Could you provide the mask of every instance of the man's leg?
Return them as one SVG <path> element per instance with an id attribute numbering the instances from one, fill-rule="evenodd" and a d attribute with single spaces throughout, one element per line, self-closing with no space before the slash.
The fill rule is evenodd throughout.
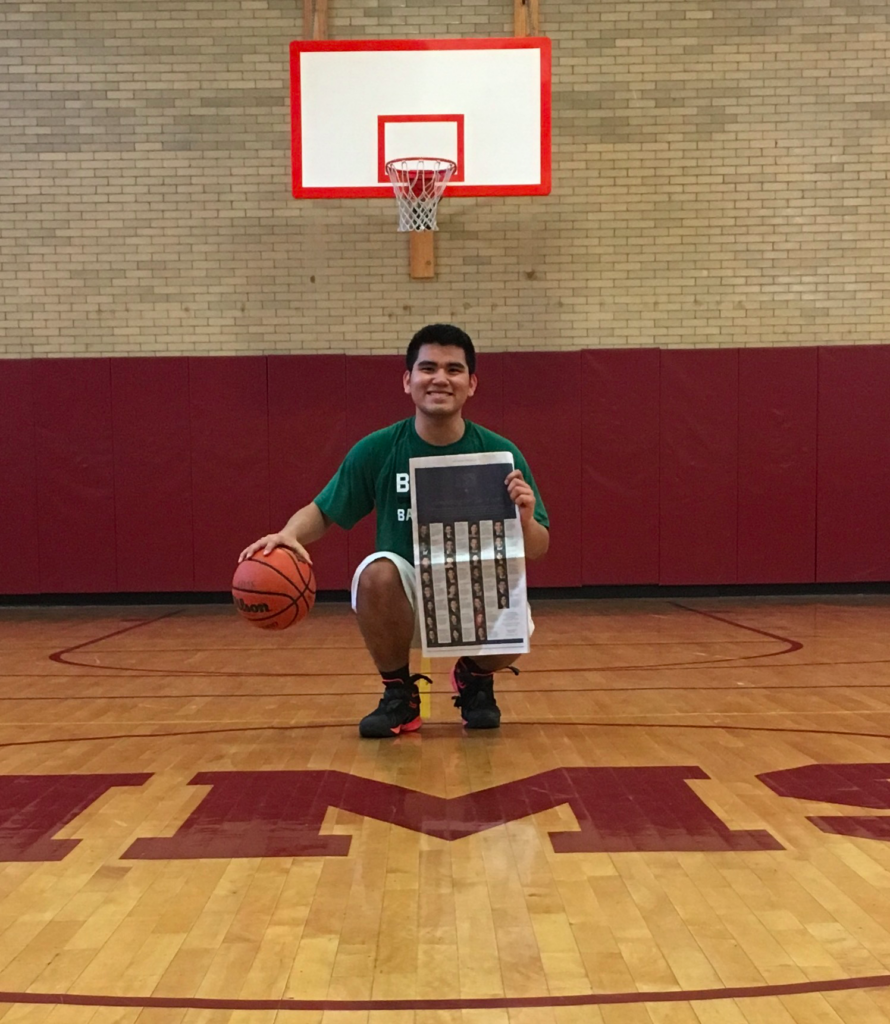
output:
<path id="1" fill-rule="evenodd" d="M 452 687 L 456 695 L 454 700 L 455 706 L 459 708 L 465 725 L 469 729 L 491 729 L 499 727 L 501 714 L 494 696 L 493 673 L 513 666 L 520 656 L 517 654 L 480 656 L 472 658 L 464 656 L 457 661 L 452 671 L 451 678 Z M 529 611 L 529 636 L 534 632 L 534 624 Z"/>
<path id="2" fill-rule="evenodd" d="M 355 609 L 360 629 L 367 648 L 378 670 L 385 676 L 405 666 L 409 660 L 412 639 L 415 631 L 415 612 L 406 595 L 398 569 L 392 561 L 381 557 L 367 565 L 359 577 Z"/>
<path id="3" fill-rule="evenodd" d="M 451 682 L 456 695 L 454 703 L 459 708 L 466 727 L 470 729 L 489 729 L 498 728 L 500 724 L 500 712 L 493 691 L 493 673 L 513 666 L 519 655 L 481 655 L 474 658 L 462 657 L 457 661 L 452 671 Z M 535 630 L 530 608 L 527 612 L 529 637 Z"/>
<path id="4" fill-rule="evenodd" d="M 473 657 L 462 656 L 456 663 L 451 673 L 451 683 L 455 694 L 454 703 L 460 710 L 465 726 L 469 729 L 494 729 L 499 727 L 501 714 L 493 693 L 493 672 L 508 667 L 517 659 L 518 655 L 492 655 Z"/>
<path id="5" fill-rule="evenodd" d="M 359 722 L 360 735 L 370 738 L 385 738 L 416 730 L 422 725 L 419 712 L 420 702 L 416 675 L 412 676 L 409 668 L 410 652 L 416 628 L 416 614 L 409 594 L 413 594 L 413 568 L 406 562 L 400 566 L 393 560 L 399 557 L 382 555 L 359 566 L 353 585 L 353 605 L 365 644 L 379 672 L 385 689 L 378 707 Z"/>

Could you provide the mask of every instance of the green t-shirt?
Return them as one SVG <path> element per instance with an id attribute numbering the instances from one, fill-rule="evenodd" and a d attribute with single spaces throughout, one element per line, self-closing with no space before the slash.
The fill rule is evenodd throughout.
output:
<path id="1" fill-rule="evenodd" d="M 411 417 L 368 435 L 353 446 L 334 476 L 315 499 L 315 503 L 325 516 L 347 530 L 376 507 L 377 513 L 376 550 L 396 552 L 413 564 L 409 458 L 506 451 L 513 453 L 514 463 L 534 491 L 536 499 L 534 519 L 549 529 L 549 518 L 526 460 L 513 443 L 492 431 L 465 420 L 464 436 L 452 445 L 438 446 L 427 443 L 416 433 L 414 417 Z"/>

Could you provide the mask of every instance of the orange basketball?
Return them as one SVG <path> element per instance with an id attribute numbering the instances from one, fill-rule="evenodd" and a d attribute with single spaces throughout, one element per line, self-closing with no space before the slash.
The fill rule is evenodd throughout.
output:
<path id="1" fill-rule="evenodd" d="M 265 629 L 284 629 L 303 619 L 313 607 L 316 593 L 316 582 L 312 566 L 298 559 L 289 548 L 277 547 L 268 555 L 258 551 L 238 565 L 233 578 L 232 593 L 234 603 L 240 614 L 252 624 Z"/>

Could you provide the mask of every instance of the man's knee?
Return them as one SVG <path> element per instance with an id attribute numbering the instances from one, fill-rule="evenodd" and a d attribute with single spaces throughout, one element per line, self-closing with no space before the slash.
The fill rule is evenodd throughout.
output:
<path id="1" fill-rule="evenodd" d="M 367 565 L 358 580 L 357 595 L 359 603 L 371 602 L 375 604 L 381 601 L 390 601 L 402 599 L 408 602 L 397 566 L 390 560 L 386 558 L 379 558 Z"/>

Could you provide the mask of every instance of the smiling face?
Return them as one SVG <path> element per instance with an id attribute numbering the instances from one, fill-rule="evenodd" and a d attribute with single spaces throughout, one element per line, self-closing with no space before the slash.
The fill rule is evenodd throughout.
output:
<path id="1" fill-rule="evenodd" d="M 466 400 L 474 394 L 477 382 L 475 374 L 469 372 L 464 352 L 460 347 L 424 344 L 420 349 L 415 363 L 411 371 L 406 371 L 403 378 L 405 393 L 410 394 L 419 413 L 434 418 L 447 418 L 459 415 Z"/>

